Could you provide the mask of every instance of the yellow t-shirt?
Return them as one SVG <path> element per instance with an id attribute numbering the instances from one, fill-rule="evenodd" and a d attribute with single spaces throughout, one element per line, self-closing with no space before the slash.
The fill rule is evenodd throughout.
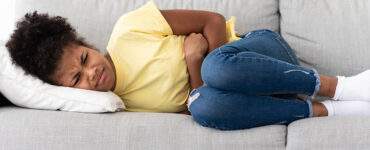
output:
<path id="1" fill-rule="evenodd" d="M 174 35 L 171 28 L 153 1 L 150 1 L 140 8 L 131 12 L 122 15 L 116 23 L 110 38 L 107 49 L 115 66 L 117 78 L 116 79 L 116 86 L 113 92 L 117 94 L 124 102 L 128 111 L 159 112 L 179 112 L 187 109 L 186 102 L 190 92 L 189 73 L 188 75 L 183 49 L 183 44 L 185 36 L 181 35 Z M 239 39 L 234 30 L 234 21 L 233 18 L 227 23 L 227 38 L 230 42 Z"/>

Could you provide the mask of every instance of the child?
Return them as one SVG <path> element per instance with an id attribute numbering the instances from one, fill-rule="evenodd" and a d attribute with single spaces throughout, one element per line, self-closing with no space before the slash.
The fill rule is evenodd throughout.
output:
<path id="1" fill-rule="evenodd" d="M 241 36 L 237 37 L 233 28 L 234 20 L 225 23 L 224 17 L 219 14 L 205 11 L 183 10 L 159 10 L 151 0 L 143 7 L 124 15 L 117 21 L 110 38 L 107 48 L 108 53 L 103 56 L 98 53 L 95 48 L 86 43 L 62 17 L 50 17 L 46 14 L 26 14 L 24 19 L 17 23 L 17 28 L 6 45 L 15 63 L 23 68 L 26 72 L 39 78 L 47 83 L 84 89 L 103 91 L 111 90 L 122 98 L 128 111 L 163 112 L 187 112 L 187 103 L 194 119 L 201 125 L 225 130 L 242 129 L 272 124 L 286 124 L 299 119 L 333 114 L 332 103 L 327 101 L 320 103 L 296 100 L 298 93 L 307 94 L 313 96 L 317 94 L 344 100 L 367 100 L 370 96 L 367 96 L 366 87 L 354 92 L 348 89 L 353 85 L 357 85 L 370 80 L 370 75 L 368 71 L 352 78 L 336 77 L 330 77 L 318 74 L 314 69 L 308 69 L 300 67 L 295 55 L 289 46 L 282 37 L 268 30 L 257 30 Z M 357 98 L 352 95 L 366 95 L 361 99 Z"/>

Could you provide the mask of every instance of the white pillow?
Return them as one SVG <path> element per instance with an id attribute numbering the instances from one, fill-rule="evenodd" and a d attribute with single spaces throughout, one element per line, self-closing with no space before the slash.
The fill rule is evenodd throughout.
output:
<path id="1" fill-rule="evenodd" d="M 19 67 L 12 63 L 9 53 L 5 46 L 0 45 L 0 91 L 9 101 L 18 106 L 37 109 L 43 109 L 56 110 L 80 112 L 110 112 L 121 111 L 125 109 L 123 101 L 116 95 L 112 92 L 102 92 L 65 87 L 50 85 L 30 75 L 25 75 L 25 72 Z"/>

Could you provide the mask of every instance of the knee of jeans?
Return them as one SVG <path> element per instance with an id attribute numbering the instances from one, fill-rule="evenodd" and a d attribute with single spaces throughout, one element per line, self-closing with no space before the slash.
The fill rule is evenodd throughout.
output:
<path id="1" fill-rule="evenodd" d="M 222 82 L 226 80 L 228 80 L 224 78 L 226 77 L 221 77 L 222 75 L 219 70 L 223 70 L 221 69 L 217 69 L 216 71 L 216 68 L 212 67 L 212 65 L 203 64 L 202 66 L 201 73 L 201 77 L 204 83 L 208 86 L 215 87 L 220 87 L 216 85 L 218 85 Z M 218 67 L 222 68 L 223 67 L 219 65 Z M 215 64 L 213 65 L 218 65 L 216 64 Z"/>
<path id="2" fill-rule="evenodd" d="M 194 120 L 201 125 L 207 127 L 211 127 L 218 128 L 218 126 L 214 125 L 213 121 L 217 120 L 217 117 L 215 117 L 221 115 L 217 113 L 222 112 L 219 109 L 217 104 L 216 106 L 214 102 L 213 104 L 211 96 L 204 96 L 204 91 L 203 93 L 200 91 L 196 91 L 192 93 L 193 98 L 192 102 L 189 106 L 189 110 Z M 203 89 L 206 90 L 208 89 Z"/>
<path id="3" fill-rule="evenodd" d="M 207 106 L 207 101 L 206 103 L 202 102 L 203 103 L 197 103 L 200 101 L 194 101 L 192 105 L 190 105 L 189 110 L 190 111 L 193 118 L 197 123 L 205 127 L 208 127 L 219 128 L 212 123 L 216 120 L 218 119 L 214 118 L 215 115 L 213 109 L 211 104 L 211 106 Z"/>
<path id="4" fill-rule="evenodd" d="M 205 84 L 215 88 L 224 89 L 225 89 L 225 87 L 233 86 L 230 84 L 240 82 L 240 79 L 236 78 L 235 77 L 235 73 L 241 73 L 235 68 L 239 68 L 243 65 L 237 66 L 236 60 L 237 61 L 243 61 L 243 63 L 248 63 L 258 59 L 258 61 L 264 61 L 266 56 L 256 53 L 257 52 L 244 51 L 244 52 L 237 54 L 234 56 L 220 56 L 214 59 L 210 60 L 205 60 L 202 65 L 201 68 L 201 77 L 203 81 Z M 248 64 L 244 64 L 243 66 L 247 65 Z"/>
<path id="5" fill-rule="evenodd" d="M 195 89 L 190 93 L 188 100 L 188 108 L 192 115 L 193 116 L 203 116 L 204 110 L 207 109 L 206 106 L 208 100 L 204 98 L 208 98 L 206 97 L 204 97 L 203 92 L 203 87 L 199 87 L 201 88 Z"/>
<path id="6" fill-rule="evenodd" d="M 215 128 L 221 130 L 226 130 L 245 129 L 253 127 L 256 127 L 255 122 L 251 121 L 247 121 L 249 120 L 253 120 L 253 116 L 249 116 L 248 118 L 248 115 L 244 117 L 242 123 L 241 122 L 240 124 L 240 119 L 231 119 L 234 118 L 239 118 L 241 117 L 236 117 L 232 115 L 232 110 L 230 110 L 230 108 L 225 105 L 220 104 L 213 99 L 214 98 L 208 98 L 206 99 L 203 97 L 195 101 L 190 105 L 189 110 L 190 111 L 193 118 L 199 125 L 206 127 Z M 239 121 L 239 123 L 236 123 L 236 121 Z"/>
<path id="7" fill-rule="evenodd" d="M 227 80 L 226 78 L 228 75 L 227 69 L 230 69 L 227 64 L 228 64 L 230 58 L 231 57 L 226 55 L 220 54 L 216 55 L 214 55 L 209 57 L 207 56 L 203 62 L 201 68 L 201 77 L 203 81 L 206 85 L 211 85 L 209 86 L 216 87 L 213 85 L 220 84 L 218 83 L 223 81 L 221 80 Z"/>
<path id="8" fill-rule="evenodd" d="M 210 80 L 214 80 L 212 79 L 215 73 L 215 69 L 214 66 L 217 65 L 213 60 L 209 59 L 206 58 L 203 62 L 201 68 L 201 77 L 203 81 L 206 85 L 210 85 Z"/>

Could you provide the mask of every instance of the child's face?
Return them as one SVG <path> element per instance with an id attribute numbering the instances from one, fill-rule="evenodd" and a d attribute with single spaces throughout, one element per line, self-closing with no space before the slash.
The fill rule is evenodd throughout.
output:
<path id="1" fill-rule="evenodd" d="M 64 49 L 64 54 L 63 52 L 62 58 L 58 65 L 57 70 L 52 76 L 52 79 L 57 82 L 57 84 L 64 86 L 84 89 L 100 91 L 106 91 L 113 90 L 115 85 L 115 71 L 113 63 L 107 59 L 98 52 L 90 48 L 78 45 L 70 45 Z"/>

